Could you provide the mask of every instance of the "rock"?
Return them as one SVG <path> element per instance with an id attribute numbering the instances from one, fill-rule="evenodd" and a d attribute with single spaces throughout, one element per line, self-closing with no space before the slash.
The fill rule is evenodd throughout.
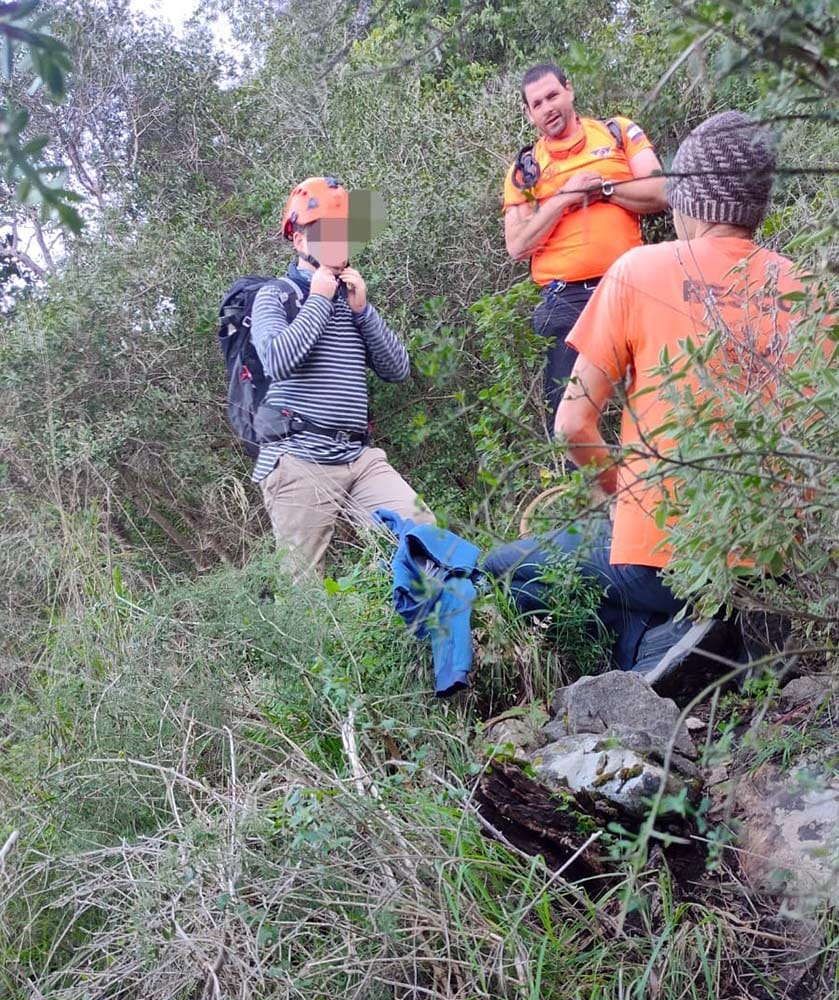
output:
<path id="1" fill-rule="evenodd" d="M 729 777 L 729 763 L 723 763 L 712 768 L 707 777 L 706 782 L 708 786 L 715 786 L 723 783 L 727 781 Z"/>
<path id="2" fill-rule="evenodd" d="M 781 895 L 795 902 L 823 900 L 839 906 L 839 774 L 815 768 L 800 768 L 787 773 L 772 765 L 766 765 L 753 775 L 741 779 L 733 799 L 741 826 L 738 857 L 743 874 L 758 891 Z"/>
<path id="3" fill-rule="evenodd" d="M 672 769 L 666 776 L 661 764 L 608 736 L 591 734 L 567 736 L 550 743 L 530 758 L 539 778 L 548 785 L 570 792 L 576 796 L 582 794 L 593 803 L 598 811 L 606 815 L 621 815 L 637 821 L 645 816 L 649 808 L 649 801 L 665 782 L 665 795 L 678 795 L 683 788 L 688 788 L 689 797 L 695 800 L 699 783 L 687 782 Z"/>
<path id="4" fill-rule="evenodd" d="M 836 693 L 836 683 L 833 677 L 812 675 L 795 678 L 780 691 L 779 700 L 782 708 L 791 709 L 803 704 L 811 704 L 814 708 L 819 706 L 828 698 Z"/>
<path id="5" fill-rule="evenodd" d="M 606 745 L 619 745 L 626 749 L 637 752 L 648 758 L 654 763 L 663 765 L 666 753 L 666 746 L 656 739 L 652 738 L 647 732 L 629 732 L 619 734 L 608 732 L 602 735 L 601 740 Z M 670 767 L 689 779 L 702 783 L 702 775 L 698 767 L 688 758 L 674 750 L 670 757 Z"/>
<path id="6" fill-rule="evenodd" d="M 707 723 L 701 719 L 690 715 L 685 721 L 685 725 L 689 733 L 700 732 L 707 728 Z"/>
<path id="7" fill-rule="evenodd" d="M 552 721 L 544 730 L 552 740 L 578 733 L 612 735 L 619 738 L 631 733 L 646 732 L 658 753 L 663 753 L 675 733 L 674 748 L 684 756 L 693 758 L 697 756 L 695 747 L 684 724 L 677 728 L 680 712 L 673 701 L 661 698 L 652 691 L 642 676 L 631 672 L 614 671 L 600 675 L 581 678 L 573 684 L 556 690 L 551 703 Z"/>
<path id="8" fill-rule="evenodd" d="M 543 852 L 555 859 L 573 856 L 574 845 L 582 846 L 585 826 L 578 823 L 574 815 L 602 822 L 614 819 L 635 829 L 649 812 L 650 802 L 658 793 L 680 800 L 664 810 L 665 829 L 683 836 L 694 821 L 682 805 L 685 799 L 696 806 L 703 784 L 701 772 L 689 758 L 697 753 L 674 703 L 656 695 L 640 675 L 614 672 L 585 678 L 555 692 L 551 708 L 553 720 L 543 727 L 535 711 L 519 709 L 484 723 L 483 739 L 491 745 L 508 744 L 516 749 L 516 759 L 496 758 L 479 781 L 479 798 L 486 817 L 501 834 L 528 852 Z M 601 861 L 594 855 L 583 859 L 585 870 L 594 871 Z"/>
<path id="9" fill-rule="evenodd" d="M 520 756 L 524 756 L 529 752 L 537 749 L 547 743 L 548 739 L 542 728 L 546 719 L 544 711 L 538 714 L 533 712 L 522 715 L 503 715 L 484 723 L 483 740 L 489 745 L 502 745 L 511 744 Z"/>

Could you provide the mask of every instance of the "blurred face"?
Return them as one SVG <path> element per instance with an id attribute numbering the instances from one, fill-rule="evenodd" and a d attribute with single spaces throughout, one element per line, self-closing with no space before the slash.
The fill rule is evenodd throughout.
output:
<path id="1" fill-rule="evenodd" d="M 576 114 L 574 108 L 574 92 L 570 81 L 564 86 L 554 74 L 549 74 L 528 85 L 525 89 L 526 106 L 525 111 L 529 121 L 548 139 L 560 139 L 569 138 L 576 129 Z"/>
<path id="2" fill-rule="evenodd" d="M 349 261 L 349 228 L 347 219 L 322 219 L 312 223 L 305 230 L 294 234 L 294 245 L 298 254 L 309 254 L 338 276 L 347 266 Z"/>

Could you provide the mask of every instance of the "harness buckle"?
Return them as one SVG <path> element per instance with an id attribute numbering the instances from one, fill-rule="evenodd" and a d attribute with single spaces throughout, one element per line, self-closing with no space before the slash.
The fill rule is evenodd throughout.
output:
<path id="1" fill-rule="evenodd" d="M 546 296 L 559 295 L 567 286 L 568 282 L 561 279 L 552 279 L 544 289 L 543 294 Z"/>
<path id="2" fill-rule="evenodd" d="M 340 429 L 335 432 L 334 436 L 334 440 L 340 444 L 350 444 L 350 432 L 344 429 Z"/>

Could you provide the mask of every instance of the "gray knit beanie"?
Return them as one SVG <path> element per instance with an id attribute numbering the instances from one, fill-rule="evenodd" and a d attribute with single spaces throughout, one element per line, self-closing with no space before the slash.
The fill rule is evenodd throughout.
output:
<path id="1" fill-rule="evenodd" d="M 666 181 L 666 196 L 672 208 L 691 218 L 708 222 L 725 223 L 755 229 L 766 214 L 772 185 L 775 162 L 773 138 L 768 131 L 738 111 L 725 111 L 713 116 L 694 129 L 681 144 L 672 163 L 673 176 Z"/>

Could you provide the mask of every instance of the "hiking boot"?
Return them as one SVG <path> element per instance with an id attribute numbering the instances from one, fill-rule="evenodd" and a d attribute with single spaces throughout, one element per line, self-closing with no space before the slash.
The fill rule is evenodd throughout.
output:
<path id="1" fill-rule="evenodd" d="M 745 653 L 743 662 L 764 661 L 760 666 L 749 671 L 742 676 L 741 682 L 764 673 L 770 673 L 780 677 L 787 671 L 788 663 L 784 654 L 791 631 L 791 620 L 782 614 L 760 610 L 739 611 L 737 621 L 741 636 L 741 643 Z"/>
<path id="2" fill-rule="evenodd" d="M 749 654 L 749 659 L 754 660 L 768 656 L 773 653 L 782 654 L 791 631 L 791 622 L 788 617 L 777 613 L 760 610 L 745 610 L 738 613 L 738 618 L 744 645 Z"/>
<path id="3" fill-rule="evenodd" d="M 647 631 L 642 639 L 633 672 L 641 674 L 650 686 L 659 696 L 672 699 L 678 704 L 684 704 L 718 678 L 730 672 L 735 667 L 742 650 L 738 630 L 732 622 L 715 618 L 692 621 L 686 617 L 678 621 L 672 619 Z"/>

